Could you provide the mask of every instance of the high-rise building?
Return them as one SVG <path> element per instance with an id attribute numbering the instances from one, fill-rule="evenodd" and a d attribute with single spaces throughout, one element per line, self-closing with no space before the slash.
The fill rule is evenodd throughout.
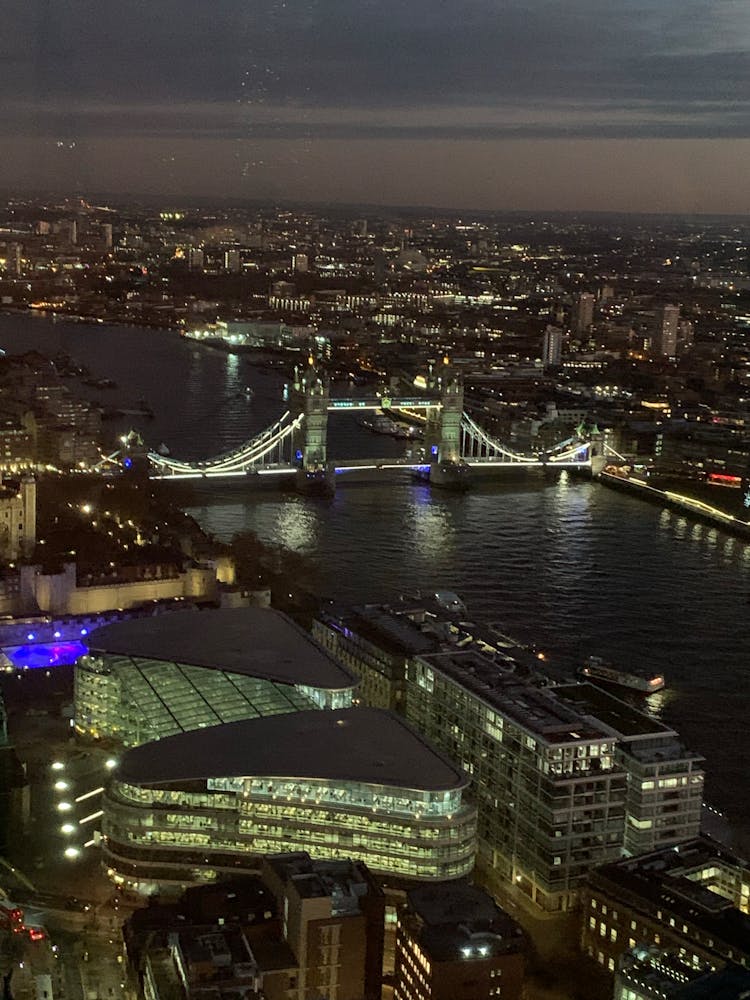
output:
<path id="1" fill-rule="evenodd" d="M 682 956 L 686 963 L 697 967 L 704 963 L 718 969 L 729 961 L 750 965 L 750 873 L 748 865 L 708 838 L 697 838 L 641 856 L 612 862 L 589 873 L 582 896 L 581 949 L 613 973 L 622 955 L 638 945 L 655 946 Z"/>
<path id="2" fill-rule="evenodd" d="M 544 333 L 542 357 L 543 363 L 545 367 L 557 367 L 561 364 L 562 354 L 563 333 L 560 328 L 548 324 L 545 329 Z"/>
<path id="3" fill-rule="evenodd" d="M 396 937 L 394 1000 L 490 1000 L 501 997 L 505 1000 L 520 1000 L 524 996 L 525 938 L 518 924 L 481 889 L 461 881 L 450 884 L 420 887 L 407 893 L 407 903 L 399 910 Z"/>
<path id="4" fill-rule="evenodd" d="M 356 857 L 389 881 L 443 881 L 467 876 L 473 868 L 476 848 L 476 810 L 462 799 L 470 777 L 423 740 L 398 715 L 374 709 L 354 708 L 335 711 L 310 711 L 277 715 L 197 729 L 126 751 L 102 798 L 103 859 L 111 875 L 140 890 L 152 883 L 177 883 L 216 878 L 221 871 L 256 870 L 260 854 L 311 849 L 321 859 Z"/>
<path id="5" fill-rule="evenodd" d="M 112 248 L 113 244 L 113 226 L 109 223 L 103 223 L 100 228 L 104 249 L 108 250 Z"/>
<path id="6" fill-rule="evenodd" d="M 314 708 L 338 708 L 350 705 L 358 682 L 285 615 L 268 607 L 194 612 L 184 611 L 152 618 L 119 622 L 94 631 L 89 640 L 89 653 L 78 660 L 75 671 L 74 722 L 78 735 L 133 746 L 193 729 L 228 722 Z"/>
<path id="7" fill-rule="evenodd" d="M 653 343 L 653 354 L 662 356 L 675 357 L 677 353 L 678 331 L 680 311 L 679 305 L 665 304 L 657 309 L 655 313 Z"/>
<path id="8" fill-rule="evenodd" d="M 575 334 L 579 335 L 587 333 L 593 324 L 594 312 L 596 297 L 591 293 L 585 292 L 580 294 L 574 308 L 573 320 L 572 327 Z"/>
<path id="9" fill-rule="evenodd" d="M 689 320 L 679 320 L 678 326 L 677 341 L 677 353 L 680 354 L 689 349 L 694 344 L 694 324 Z"/>
<path id="10" fill-rule="evenodd" d="M 239 249 L 230 249 L 223 252 L 223 269 L 230 273 L 240 273 L 242 266 L 241 255 Z"/>
<path id="11" fill-rule="evenodd" d="M 297 273 L 306 273 L 309 269 L 309 256 L 305 253 L 297 253 L 292 256 L 292 270 Z"/>

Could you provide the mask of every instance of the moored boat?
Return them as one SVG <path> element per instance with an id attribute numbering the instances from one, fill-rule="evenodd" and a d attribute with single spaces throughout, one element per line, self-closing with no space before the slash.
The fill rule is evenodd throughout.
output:
<path id="1" fill-rule="evenodd" d="M 637 671 L 626 671 L 611 664 L 596 656 L 590 656 L 578 672 L 581 677 L 594 682 L 601 682 L 629 689 L 647 695 L 655 693 L 665 688 L 665 679 L 663 674 Z"/>

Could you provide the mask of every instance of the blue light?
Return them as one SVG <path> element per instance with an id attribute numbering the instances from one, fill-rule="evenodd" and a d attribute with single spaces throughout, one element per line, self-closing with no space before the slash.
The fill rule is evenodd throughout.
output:
<path id="1" fill-rule="evenodd" d="M 300 449 L 295 452 L 295 458 L 297 461 L 301 461 L 303 457 L 303 453 Z"/>
<path id="2" fill-rule="evenodd" d="M 80 630 L 80 632 L 81 636 L 85 636 L 88 634 L 88 630 L 84 628 Z"/>
<path id="3" fill-rule="evenodd" d="M 29 641 L 33 641 L 35 640 L 35 636 L 33 633 L 29 633 L 27 636 L 27 640 Z"/>
<path id="4" fill-rule="evenodd" d="M 55 639 L 59 639 L 61 638 L 61 634 L 59 631 L 55 631 L 54 633 L 54 637 Z"/>
<path id="5" fill-rule="evenodd" d="M 126 457 L 123 461 L 123 465 L 126 469 L 130 469 L 132 466 L 132 460 L 130 457 Z"/>
<path id="6" fill-rule="evenodd" d="M 62 642 L 64 643 L 24 645 L 17 647 L 5 647 L 3 651 L 11 661 L 16 669 L 33 669 L 46 668 L 73 664 L 81 656 L 88 652 L 82 642 Z"/>
<path id="7" fill-rule="evenodd" d="M 432 457 L 433 456 L 437 456 L 438 454 L 439 446 L 437 445 L 432 445 L 431 450 Z"/>

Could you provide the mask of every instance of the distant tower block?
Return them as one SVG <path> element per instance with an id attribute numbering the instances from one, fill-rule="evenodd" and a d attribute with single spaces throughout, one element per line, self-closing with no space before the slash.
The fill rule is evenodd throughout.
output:
<path id="1" fill-rule="evenodd" d="M 552 325 L 547 325 L 544 333 L 542 357 L 543 363 L 545 367 L 559 367 L 562 359 L 562 353 L 563 335 L 561 329 Z"/>
<path id="2" fill-rule="evenodd" d="M 573 327 L 576 334 L 582 334 L 587 332 L 591 327 L 593 322 L 595 302 L 596 300 L 593 294 L 584 292 L 579 297 L 575 306 Z"/>

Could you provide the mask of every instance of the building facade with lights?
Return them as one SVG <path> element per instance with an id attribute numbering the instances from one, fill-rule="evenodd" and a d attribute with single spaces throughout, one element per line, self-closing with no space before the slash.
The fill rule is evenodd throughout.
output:
<path id="1" fill-rule="evenodd" d="M 425 742 L 397 715 L 376 709 L 354 708 L 340 710 L 300 712 L 225 724 L 177 735 L 126 751 L 104 794 L 102 827 L 104 860 L 111 876 L 132 889 L 148 890 L 149 886 L 212 880 L 224 873 L 255 869 L 262 854 L 309 850 L 320 859 L 358 858 L 381 877 L 398 882 L 453 880 L 466 875 L 473 869 L 476 844 L 476 811 L 462 797 L 469 780 L 463 772 Z"/>
<path id="2" fill-rule="evenodd" d="M 128 747 L 203 727 L 302 710 L 343 708 L 351 705 L 358 682 L 287 617 L 271 608 L 243 608 L 227 610 L 183 611 L 151 618 L 120 622 L 97 629 L 89 638 L 89 653 L 78 660 L 75 672 L 75 728 L 79 735 Z"/>
<path id="3" fill-rule="evenodd" d="M 583 951 L 610 972 L 615 972 L 623 955 L 637 946 L 653 947 L 667 950 L 695 969 L 705 966 L 719 970 L 729 961 L 750 969 L 750 869 L 745 862 L 711 839 L 703 836 L 638 857 L 622 859 L 596 869 L 589 874 L 582 895 L 581 947 Z"/>
<path id="4" fill-rule="evenodd" d="M 492 660 L 471 650 L 420 656 L 407 666 L 406 718 L 473 777 L 472 793 L 479 813 L 479 871 L 488 886 L 512 882 L 543 910 L 567 910 L 576 906 L 582 883 L 591 867 L 623 855 L 698 834 L 703 790 L 703 759 L 685 749 L 671 730 L 590 684 L 564 685 L 559 688 L 540 688 L 500 669 Z"/>

